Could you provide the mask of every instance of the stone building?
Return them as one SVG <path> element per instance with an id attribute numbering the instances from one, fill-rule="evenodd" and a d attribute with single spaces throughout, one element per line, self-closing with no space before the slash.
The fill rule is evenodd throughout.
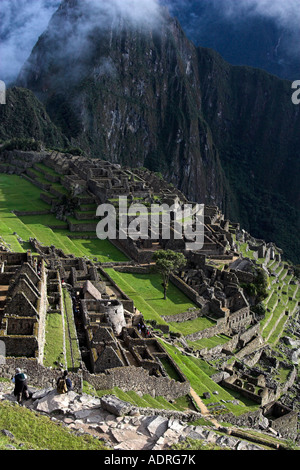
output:
<path id="1" fill-rule="evenodd" d="M 29 253 L 20 254 L 10 253 L 0 253 L 1 272 L 0 276 L 1 290 L 4 295 L 1 298 L 1 328 L 0 332 L 1 340 L 6 344 L 6 355 L 31 357 L 41 359 L 43 353 L 44 341 L 44 326 L 47 307 L 47 295 L 45 265 L 43 259 L 33 259 Z"/>

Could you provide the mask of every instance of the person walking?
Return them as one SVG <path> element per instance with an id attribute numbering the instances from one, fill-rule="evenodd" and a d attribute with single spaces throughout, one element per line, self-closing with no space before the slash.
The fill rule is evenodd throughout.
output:
<path id="1" fill-rule="evenodd" d="M 69 371 L 65 370 L 62 377 L 60 377 L 57 381 L 57 391 L 60 395 L 61 394 L 67 393 L 72 390 L 72 383 L 70 379 L 68 377 L 68 372 Z"/>
<path id="2" fill-rule="evenodd" d="M 27 378 L 26 374 L 22 373 L 20 368 L 16 368 L 16 373 L 12 380 L 15 386 L 14 391 L 14 395 L 17 399 L 17 401 L 20 405 L 22 404 L 22 400 L 23 398 L 28 399 L 29 395 L 27 383 Z"/>

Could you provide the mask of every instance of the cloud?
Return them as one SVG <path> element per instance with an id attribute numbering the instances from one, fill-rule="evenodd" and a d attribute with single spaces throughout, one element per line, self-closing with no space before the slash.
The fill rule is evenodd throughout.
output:
<path id="1" fill-rule="evenodd" d="M 62 9 L 67 9 L 71 5 L 73 14 L 84 12 L 81 21 L 77 23 L 77 30 L 72 32 L 69 42 L 73 47 L 73 52 L 77 45 L 82 49 L 86 44 L 86 39 L 92 28 L 112 26 L 114 19 L 121 17 L 132 25 L 155 24 L 160 17 L 159 0 L 62 0 L 7 0 L 1 0 L 1 9 L 2 15 L 0 29 L 0 78 L 8 84 L 15 80 L 22 66 L 29 56 L 40 35 L 44 32 L 52 16 L 60 5 Z M 72 15 L 67 15 L 64 19 L 64 28 L 72 31 Z M 63 23 L 59 23 L 57 34 L 64 33 L 58 29 Z M 68 24 L 68 17 L 71 22 Z"/>
<path id="2" fill-rule="evenodd" d="M 200 14 L 204 11 L 202 7 L 213 6 L 216 13 L 231 21 L 241 18 L 258 15 L 274 20 L 280 26 L 291 32 L 291 42 L 295 44 L 299 43 L 299 35 L 300 15 L 299 0 L 62 0 L 62 8 L 69 4 L 75 9 L 84 5 L 85 13 L 85 19 L 73 39 L 79 38 L 88 33 L 88 29 L 92 27 L 112 25 L 112 19 L 121 16 L 127 21 L 134 25 L 156 24 L 160 17 L 159 4 L 167 5 L 172 13 L 179 9 L 184 13 L 190 10 Z M 40 35 L 44 32 L 53 14 L 61 4 L 61 0 L 1 0 L 0 47 L 0 78 L 8 84 L 16 78 L 22 66 L 29 56 Z M 197 22 L 197 18 L 190 17 L 191 21 Z M 61 34 L 58 29 L 57 34 Z"/>
<path id="3" fill-rule="evenodd" d="M 255 15 L 259 15 L 264 17 L 273 19 L 278 24 L 290 30 L 299 30 L 300 20 L 300 7 L 299 0 L 221 0 L 212 0 L 217 8 L 221 8 L 224 12 L 225 16 L 230 17 Z"/>
<path id="4" fill-rule="evenodd" d="M 59 5 L 61 1 L 57 0 L 1 0 L 0 44 L 0 78 L 8 83 L 15 78 L 24 62 L 26 60 L 38 38 L 44 31 L 52 15 Z"/>
<path id="5" fill-rule="evenodd" d="M 206 12 L 208 4 L 211 10 L 213 9 L 215 14 L 232 19 L 238 17 L 261 16 L 275 20 L 275 22 L 291 30 L 297 29 L 299 32 L 300 22 L 300 5 L 299 0 L 160 0 L 160 2 L 168 6 L 171 12 L 179 11 L 182 13 L 193 9 L 197 12 L 202 13 Z"/>
<path id="6" fill-rule="evenodd" d="M 184 18 L 185 28 L 187 33 L 192 32 L 203 27 L 206 29 L 213 26 L 217 21 L 222 22 L 227 21 L 234 25 L 237 21 L 240 24 L 259 17 L 271 20 L 281 31 L 280 47 L 289 55 L 294 56 L 300 53 L 300 45 L 299 41 L 300 33 L 300 0 L 160 0 L 168 5 L 171 14 L 178 14 L 180 18 Z"/>

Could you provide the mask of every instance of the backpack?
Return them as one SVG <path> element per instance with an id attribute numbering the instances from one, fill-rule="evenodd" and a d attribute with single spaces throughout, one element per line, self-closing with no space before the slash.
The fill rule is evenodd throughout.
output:
<path id="1" fill-rule="evenodd" d="M 18 382 L 25 382 L 26 378 L 24 374 L 22 373 L 20 373 L 15 376 L 15 381 Z"/>
<path id="2" fill-rule="evenodd" d="M 64 378 L 60 378 L 58 381 L 57 386 L 57 392 L 60 394 L 64 394 L 68 392 L 68 391 L 65 379 Z"/>

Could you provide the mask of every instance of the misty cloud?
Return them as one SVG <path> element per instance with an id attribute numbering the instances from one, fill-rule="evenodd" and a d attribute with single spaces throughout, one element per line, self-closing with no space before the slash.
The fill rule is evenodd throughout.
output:
<path id="1" fill-rule="evenodd" d="M 86 19 L 81 28 L 73 37 L 76 45 L 82 43 L 80 39 L 87 33 L 88 28 L 112 24 L 112 19 L 121 15 L 125 20 L 135 25 L 154 24 L 160 19 L 159 4 L 167 5 L 171 13 L 177 8 L 186 9 L 194 5 L 202 5 L 213 4 L 218 14 L 231 21 L 237 18 L 259 15 L 273 19 L 276 23 L 290 32 L 286 47 L 295 52 L 299 52 L 299 35 L 300 15 L 299 0 L 63 0 L 62 5 L 69 3 L 76 9 L 76 5 L 85 6 Z M 44 32 L 53 14 L 61 4 L 60 0 L 1 0 L 0 47 L 0 79 L 4 80 L 7 84 L 16 78 L 22 66 L 29 56 L 40 35 Z M 197 18 L 190 18 L 195 22 Z"/>
<path id="2" fill-rule="evenodd" d="M 191 7 L 191 5 L 199 6 L 208 4 L 213 5 L 218 14 L 231 19 L 238 16 L 244 16 L 246 19 L 249 15 L 253 16 L 258 15 L 273 19 L 279 24 L 290 30 L 297 29 L 299 32 L 300 24 L 300 7 L 299 0 L 161 0 L 162 3 L 167 4 L 171 12 L 180 9 L 187 9 Z"/>
<path id="3" fill-rule="evenodd" d="M 38 38 L 44 31 L 52 15 L 59 5 L 61 1 L 57 0 L 1 0 L 0 44 L 0 78 L 7 83 L 15 79 L 20 69 L 30 53 Z"/>
<path id="4" fill-rule="evenodd" d="M 227 21 L 229 25 L 234 25 L 237 21 L 240 24 L 249 20 L 255 21 L 256 18 L 262 18 L 270 20 L 280 31 L 280 39 L 278 45 L 287 55 L 296 56 L 300 54 L 300 45 L 299 41 L 300 33 L 300 4 L 299 0 L 159 0 L 168 5 L 171 14 L 177 14 L 185 20 L 185 28 L 187 33 L 195 31 L 195 28 L 209 30 L 209 24 L 213 28 L 217 21 Z"/>
<path id="5" fill-rule="evenodd" d="M 64 24 L 65 31 L 57 30 L 57 34 L 64 34 L 68 28 L 71 33 L 69 42 L 75 51 L 77 46 L 82 50 L 86 45 L 86 39 L 92 29 L 98 27 L 113 27 L 113 21 L 121 16 L 124 20 L 134 25 L 155 25 L 160 17 L 160 13 L 158 0 L 65 0 L 61 1 L 57 0 L 1 0 L 1 10 L 3 14 L 0 29 L 0 78 L 7 83 L 15 80 L 24 63 L 27 59 L 39 37 L 45 30 L 52 16 L 60 5 L 62 9 L 71 6 L 74 14 L 84 11 L 80 25 L 75 32 L 73 29 L 71 14 L 69 26 L 66 17 Z"/>
<path id="6" fill-rule="evenodd" d="M 300 20 L 300 15 L 299 0 L 238 0 L 240 1 L 232 0 L 213 0 L 216 6 L 224 10 L 225 15 L 229 17 L 241 16 L 258 15 L 273 19 L 280 25 L 290 30 L 299 30 Z"/>

